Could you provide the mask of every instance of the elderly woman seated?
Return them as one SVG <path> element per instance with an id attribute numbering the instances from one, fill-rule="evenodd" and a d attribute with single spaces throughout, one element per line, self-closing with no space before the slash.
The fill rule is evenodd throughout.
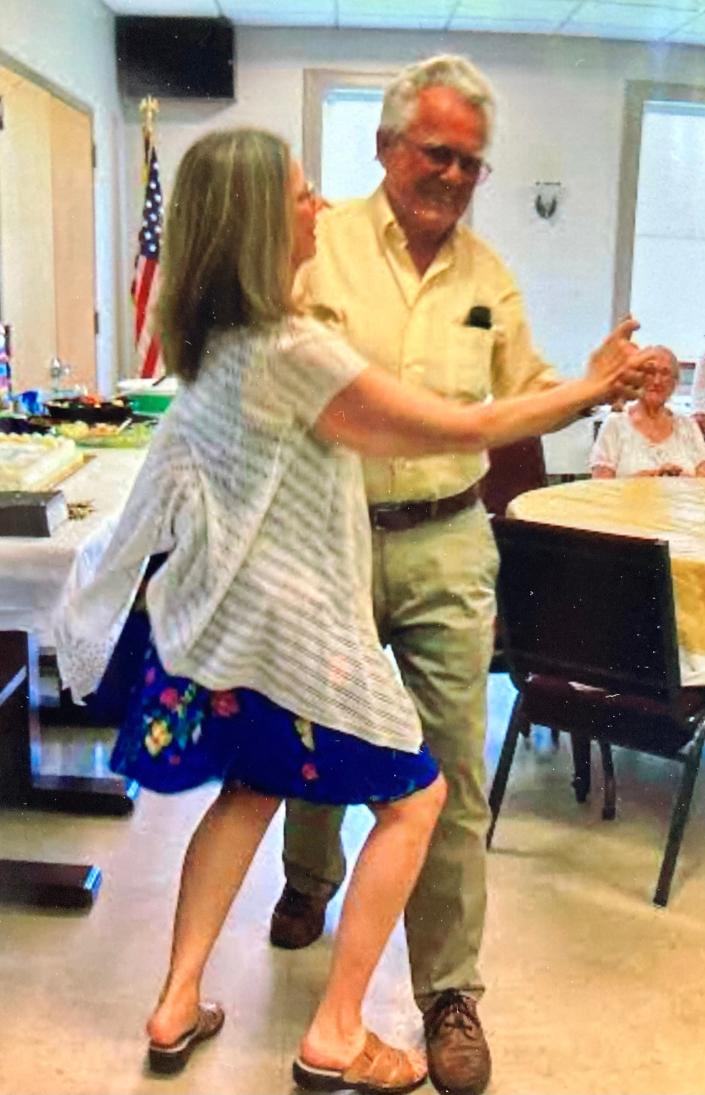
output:
<path id="1" fill-rule="evenodd" d="M 665 347 L 655 347 L 640 396 L 622 412 L 610 412 L 601 426 L 590 456 L 590 465 L 593 478 L 608 478 L 630 476 L 705 476 L 705 442 L 695 419 L 674 413 L 665 406 L 678 383 L 679 365 L 673 353 Z"/>

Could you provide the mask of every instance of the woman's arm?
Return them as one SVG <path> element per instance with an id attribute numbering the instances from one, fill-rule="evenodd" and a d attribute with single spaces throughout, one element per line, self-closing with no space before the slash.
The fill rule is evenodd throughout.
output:
<path id="1" fill-rule="evenodd" d="M 623 441 L 623 429 L 624 419 L 621 413 L 611 411 L 601 423 L 589 456 L 589 462 L 592 478 L 617 478 L 617 469 L 620 464 L 621 452 Z"/>
<path id="2" fill-rule="evenodd" d="M 648 359 L 648 351 L 639 351 L 627 340 L 638 325 L 631 319 L 620 324 L 591 357 L 584 378 L 564 382 L 546 391 L 483 404 L 466 405 L 448 400 L 429 392 L 404 386 L 380 369 L 369 367 L 330 401 L 316 421 L 314 435 L 325 441 L 344 445 L 368 456 L 416 456 L 457 451 L 479 451 L 545 432 L 562 419 L 609 398 L 614 392 L 631 392 L 640 377 L 639 370 Z"/>

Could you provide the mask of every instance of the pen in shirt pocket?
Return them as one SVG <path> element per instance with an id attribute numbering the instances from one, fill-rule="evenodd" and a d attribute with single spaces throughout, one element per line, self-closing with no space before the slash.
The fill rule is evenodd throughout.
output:
<path id="1" fill-rule="evenodd" d="M 492 326 L 491 308 L 483 305 L 473 305 L 470 309 L 463 323 L 463 326 L 479 328 L 490 330 Z"/>

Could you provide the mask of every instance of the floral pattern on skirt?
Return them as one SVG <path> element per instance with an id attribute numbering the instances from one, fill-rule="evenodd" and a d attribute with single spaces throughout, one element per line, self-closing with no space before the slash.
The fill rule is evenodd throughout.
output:
<path id="1" fill-rule="evenodd" d="M 213 780 L 244 785 L 266 794 L 329 804 L 347 804 L 392 801 L 431 784 L 439 769 L 425 746 L 416 754 L 373 745 L 350 734 L 323 727 L 285 709 L 248 687 L 213 692 L 184 677 L 171 676 L 161 665 L 153 641 L 149 639 L 139 680 L 132 692 L 111 759 L 112 770 L 157 792 L 172 793 L 196 787 Z"/>

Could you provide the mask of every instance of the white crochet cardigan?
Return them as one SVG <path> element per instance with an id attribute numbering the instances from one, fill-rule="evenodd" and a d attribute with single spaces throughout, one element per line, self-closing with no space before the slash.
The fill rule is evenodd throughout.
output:
<path id="1" fill-rule="evenodd" d="M 156 649 L 165 668 L 215 690 L 240 686 L 256 689 L 301 716 L 381 745 L 417 752 L 421 741 L 420 720 L 378 642 L 372 611 L 370 535 L 360 462 L 353 453 L 317 442 L 310 429 L 328 402 L 366 367 L 366 362 L 333 333 L 311 319 L 292 318 L 272 332 L 257 336 L 224 330 L 211 335 L 197 382 L 181 389 L 156 433 L 149 452 L 94 581 L 62 606 L 56 624 L 60 676 L 78 697 L 96 689 L 119 636 L 150 555 L 165 552 L 168 560 L 149 581 L 147 603 Z"/>

